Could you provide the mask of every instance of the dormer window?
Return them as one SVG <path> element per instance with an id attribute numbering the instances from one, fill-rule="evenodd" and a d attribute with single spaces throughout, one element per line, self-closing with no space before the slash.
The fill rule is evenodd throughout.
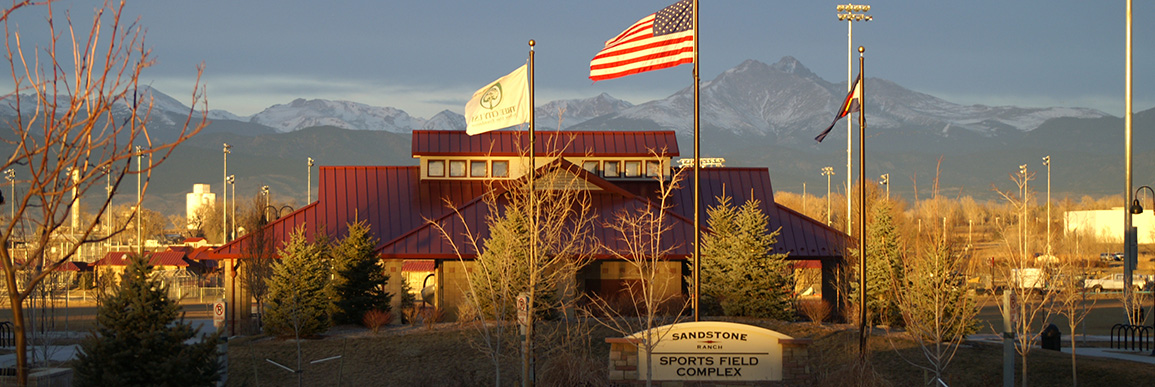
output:
<path id="1" fill-rule="evenodd" d="M 607 161 L 603 163 L 603 175 L 606 177 L 619 177 L 620 173 L 619 169 L 620 163 L 617 161 Z"/>
<path id="2" fill-rule="evenodd" d="M 597 175 L 599 171 L 599 161 L 586 161 L 582 163 L 583 169 L 592 174 Z"/>
<path id="3" fill-rule="evenodd" d="M 430 160 L 427 165 L 427 172 L 428 176 L 433 177 L 445 177 L 445 160 Z"/>
<path id="4" fill-rule="evenodd" d="M 508 161 L 492 161 L 492 176 L 496 178 L 500 177 L 504 178 L 509 176 L 509 166 Z"/>
<path id="5" fill-rule="evenodd" d="M 657 161 L 646 161 L 646 177 L 656 177 L 661 175 L 661 163 Z"/>
<path id="6" fill-rule="evenodd" d="M 625 161 L 625 177 L 641 177 L 641 161 Z"/>
<path id="7" fill-rule="evenodd" d="M 470 177 L 487 177 L 487 162 L 483 160 L 470 161 Z"/>
<path id="8" fill-rule="evenodd" d="M 449 167 L 449 177 L 466 177 L 466 160 L 451 160 Z"/>

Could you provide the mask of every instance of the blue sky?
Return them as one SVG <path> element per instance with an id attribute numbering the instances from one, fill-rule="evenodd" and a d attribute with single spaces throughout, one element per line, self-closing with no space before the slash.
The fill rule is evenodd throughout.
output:
<path id="1" fill-rule="evenodd" d="M 204 61 L 210 108 L 246 115 L 295 98 L 339 99 L 399 108 L 426 119 L 444 108 L 460 113 L 471 92 L 526 62 L 529 38 L 537 43 L 537 103 L 558 99 L 591 97 L 604 92 L 637 103 L 665 97 L 691 84 L 690 65 L 595 83 L 588 81 L 588 62 L 607 40 L 638 19 L 673 2 L 669 0 L 495 1 L 250 0 L 134 1 L 130 2 L 126 14 L 140 19 L 158 64 L 146 72 L 146 80 L 167 94 L 187 100 L 196 65 Z M 1117 116 L 1123 113 L 1125 1 L 871 1 L 873 21 L 854 25 L 854 44 L 867 46 L 867 76 L 889 79 L 906 87 L 962 104 L 1092 107 Z M 749 58 L 770 63 L 791 55 L 829 82 L 846 81 L 847 24 L 836 19 L 836 1 L 701 0 L 700 41 L 701 76 L 706 81 Z M 1155 15 L 1155 3 L 1137 1 L 1134 5 L 1135 111 L 1146 110 L 1155 105 L 1155 22 L 1140 15 Z M 12 19 L 28 41 L 44 34 L 46 8 L 21 9 Z M 69 9 L 76 20 L 84 20 L 100 0 L 62 0 L 54 7 L 58 13 Z"/>

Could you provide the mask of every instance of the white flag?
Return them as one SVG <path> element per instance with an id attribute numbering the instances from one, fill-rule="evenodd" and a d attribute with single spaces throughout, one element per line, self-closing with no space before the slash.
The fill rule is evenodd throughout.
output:
<path id="1" fill-rule="evenodd" d="M 531 111 L 528 92 L 527 65 L 523 65 L 511 73 L 482 88 L 475 92 L 465 108 L 465 116 L 467 123 L 467 134 L 474 135 L 518 125 L 529 122 Z"/>

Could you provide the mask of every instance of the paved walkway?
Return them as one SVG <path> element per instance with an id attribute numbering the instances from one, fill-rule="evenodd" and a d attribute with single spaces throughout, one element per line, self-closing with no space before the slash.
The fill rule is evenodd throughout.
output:
<path id="1" fill-rule="evenodd" d="M 74 358 L 79 350 L 79 345 L 67 345 L 65 346 L 52 346 L 31 348 L 30 352 L 34 350 L 37 361 L 44 358 L 45 356 L 54 361 L 67 361 Z M 186 320 L 203 335 L 210 334 L 216 330 L 213 327 L 212 320 Z M 0 356 L 0 368 L 10 368 L 15 366 L 16 362 L 16 353 L 4 354 Z M 72 337 L 82 337 L 88 334 L 85 332 L 51 332 L 52 334 L 65 335 Z"/>
<path id="2" fill-rule="evenodd" d="M 1155 358 L 1150 350 L 1132 351 L 1099 347 L 1092 347 L 1082 346 L 1077 348 L 1077 355 L 1125 360 L 1150 364 L 1155 364 Z M 974 334 L 966 336 L 969 340 L 979 341 L 991 343 L 1002 343 L 1001 335 L 993 334 Z M 1085 342 L 1094 342 L 1105 343 L 1110 342 L 1110 336 L 1088 335 L 1085 338 L 1080 335 L 1076 335 L 1076 341 L 1080 343 Z M 1068 354 L 1072 351 L 1070 347 L 1063 347 L 1061 351 Z M 1064 339 L 1064 343 L 1069 343 L 1069 337 Z"/>

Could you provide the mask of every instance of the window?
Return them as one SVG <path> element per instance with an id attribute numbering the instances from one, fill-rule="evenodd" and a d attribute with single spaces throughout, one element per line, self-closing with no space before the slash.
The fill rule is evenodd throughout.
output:
<path id="1" fill-rule="evenodd" d="M 492 177 L 508 177 L 508 161 L 492 161 Z"/>
<path id="2" fill-rule="evenodd" d="M 465 177 L 466 162 L 463 160 L 450 160 L 450 169 L 449 173 L 450 177 Z"/>
<path id="3" fill-rule="evenodd" d="M 487 162 L 482 160 L 483 161 L 470 161 L 470 177 L 487 177 Z"/>
<path id="4" fill-rule="evenodd" d="M 619 177 L 620 174 L 619 169 L 619 161 L 606 161 L 603 165 L 603 175 L 606 177 Z"/>
<path id="5" fill-rule="evenodd" d="M 661 163 L 657 161 L 646 161 L 646 175 L 649 177 L 657 177 L 661 175 Z"/>
<path id="6" fill-rule="evenodd" d="M 599 161 L 585 161 L 582 165 L 585 170 L 590 173 L 594 174 L 598 174 L 599 165 Z"/>
<path id="7" fill-rule="evenodd" d="M 641 161 L 625 161 L 625 173 L 626 177 L 641 177 Z"/>
<path id="8" fill-rule="evenodd" d="M 441 177 L 445 176 L 445 164 L 444 160 L 430 160 L 427 165 L 427 172 L 428 176 L 433 177 Z"/>

